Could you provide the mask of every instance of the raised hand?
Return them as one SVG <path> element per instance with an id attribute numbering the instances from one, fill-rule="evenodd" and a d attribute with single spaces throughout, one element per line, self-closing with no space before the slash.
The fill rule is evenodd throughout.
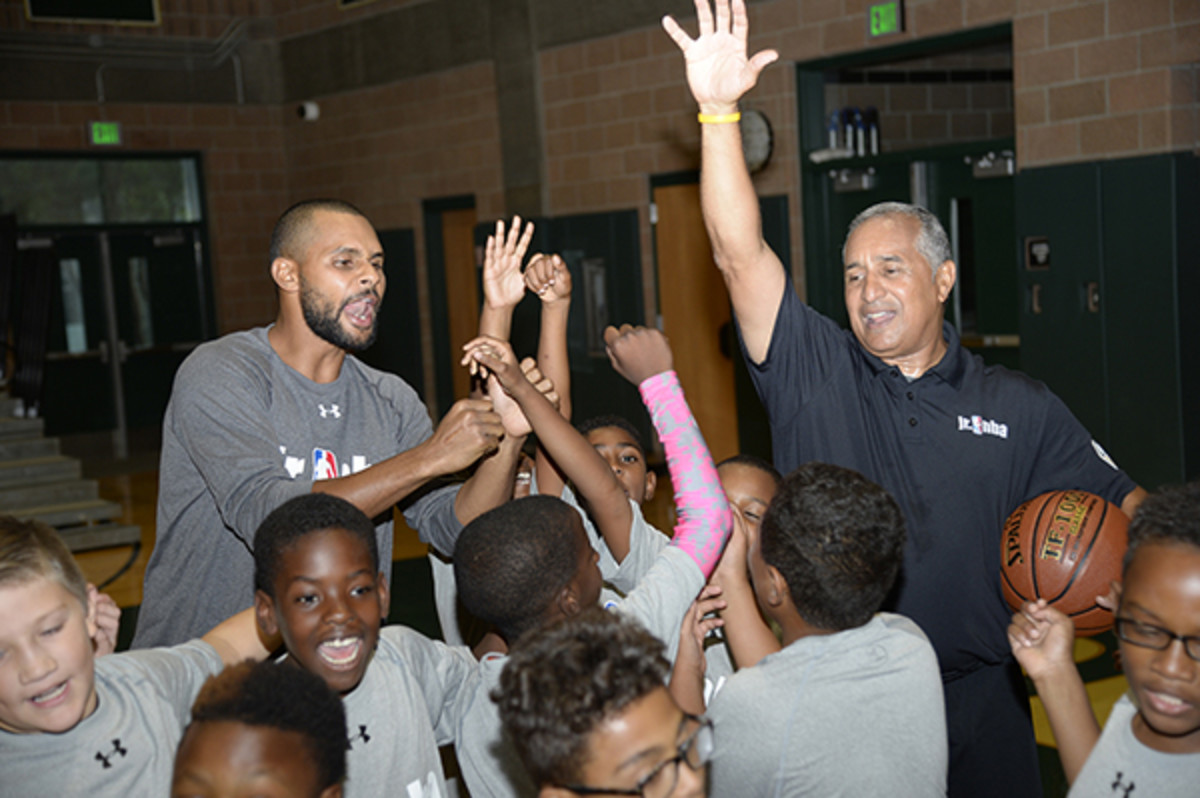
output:
<path id="1" fill-rule="evenodd" d="M 731 504 L 733 523 L 731 534 L 714 572 L 710 579 L 711 583 L 723 585 L 749 585 L 748 551 L 750 542 L 748 529 L 741 511 L 736 506 Z"/>
<path id="2" fill-rule="evenodd" d="M 551 305 L 569 302 L 572 290 L 572 283 L 569 269 L 558 254 L 548 256 L 539 253 L 532 257 L 524 272 L 525 285 L 529 290 L 538 295 L 544 304 Z"/>
<path id="3" fill-rule="evenodd" d="M 1026 602 L 1020 611 L 1015 613 L 1008 628 L 1008 637 L 1013 654 L 1031 678 L 1036 681 L 1066 667 L 1073 668 L 1074 626 L 1069 617 L 1048 605 L 1043 598 L 1035 602 Z"/>
<path id="4" fill-rule="evenodd" d="M 634 385 L 638 385 L 648 378 L 673 368 L 673 359 L 669 343 L 665 335 L 657 329 L 625 324 L 618 329 L 612 326 L 607 327 L 604 332 L 606 351 L 615 370 Z"/>
<path id="5" fill-rule="evenodd" d="M 496 449 L 505 432 L 500 416 L 494 411 L 491 400 L 479 399 L 461 399 L 453 405 L 423 446 L 428 446 L 441 465 L 437 472 L 447 474 L 461 470 L 472 464 L 482 456 Z"/>
<path id="6" fill-rule="evenodd" d="M 762 51 L 747 59 L 748 20 L 744 0 L 714 0 L 715 17 L 708 0 L 695 0 L 699 29 L 697 38 L 692 39 L 671 16 L 665 16 L 661 24 L 685 56 L 689 87 L 702 112 L 719 114 L 735 112 L 739 99 L 756 85 L 760 73 L 768 65 L 778 59 L 778 52 L 772 49 Z"/>
<path id="7" fill-rule="evenodd" d="M 525 285 L 521 265 L 534 231 L 533 222 L 526 223 L 522 231 L 520 216 L 514 216 L 511 227 L 506 231 L 504 220 L 497 220 L 495 232 L 487 237 L 483 270 L 483 284 L 486 303 L 494 309 L 515 307 L 524 296 Z"/>
<path id="8" fill-rule="evenodd" d="M 533 430 L 520 405 L 511 397 L 494 371 L 487 379 L 487 391 L 496 412 L 500 415 L 506 434 L 516 437 L 525 437 Z M 531 384 L 553 405 L 558 406 L 558 396 L 551 381 L 543 376 L 532 358 L 524 358 L 519 365 L 526 380 Z"/>
<path id="9" fill-rule="evenodd" d="M 94 609 L 94 620 L 96 630 L 92 637 L 95 656 L 102 656 L 112 653 L 116 648 L 121 610 L 114 600 L 108 595 L 101 592 L 90 582 L 87 586 L 87 592 L 89 603 Z"/>
<path id="10" fill-rule="evenodd" d="M 486 380 L 491 373 L 504 372 L 498 375 L 500 383 L 506 390 L 511 390 L 512 382 L 521 372 L 514 352 L 509 342 L 487 335 L 480 335 L 463 345 L 464 354 L 459 364 L 469 367 L 471 375 L 478 374 Z"/>

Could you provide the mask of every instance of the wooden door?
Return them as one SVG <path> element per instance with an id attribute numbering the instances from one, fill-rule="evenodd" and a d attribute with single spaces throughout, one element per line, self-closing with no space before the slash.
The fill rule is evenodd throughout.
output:
<path id="1" fill-rule="evenodd" d="M 470 377 L 468 371 L 458 365 L 463 345 L 477 335 L 480 307 L 474 248 L 474 229 L 476 222 L 476 212 L 473 207 L 446 211 L 442 215 L 442 240 L 449 335 L 449 356 L 452 366 L 453 400 L 466 398 L 470 389 Z"/>
<path id="2" fill-rule="evenodd" d="M 664 331 L 671 340 L 675 365 L 689 402 L 714 459 L 718 462 L 739 452 L 738 408 L 736 399 L 731 327 L 731 310 L 726 287 L 714 261 L 700 209 L 698 183 L 654 187 L 653 200 L 657 208 L 657 222 L 654 231 L 657 259 L 659 305 Z"/>

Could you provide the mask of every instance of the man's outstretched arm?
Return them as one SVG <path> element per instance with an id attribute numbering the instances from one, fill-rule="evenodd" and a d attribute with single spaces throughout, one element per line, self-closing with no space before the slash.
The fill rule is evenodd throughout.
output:
<path id="1" fill-rule="evenodd" d="M 762 237 L 758 200 L 744 160 L 739 126 L 734 118 L 740 98 L 756 85 L 760 71 L 779 57 L 775 50 L 764 50 L 747 59 L 748 18 L 743 0 L 715 0 L 713 10 L 707 0 L 695 0 L 699 29 L 696 39 L 689 37 L 671 16 L 663 17 L 663 27 L 684 53 L 689 87 L 698 104 L 701 120 L 701 206 L 716 262 L 723 274 L 748 353 L 755 363 L 765 360 L 780 303 L 787 279 L 781 262 Z"/>

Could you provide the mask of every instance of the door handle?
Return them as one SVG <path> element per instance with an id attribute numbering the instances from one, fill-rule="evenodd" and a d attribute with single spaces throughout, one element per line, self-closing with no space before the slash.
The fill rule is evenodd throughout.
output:
<path id="1" fill-rule="evenodd" d="M 1100 291 L 1098 282 L 1091 281 L 1085 284 L 1085 300 L 1087 311 L 1091 313 L 1099 313 L 1100 309 Z"/>
<path id="2" fill-rule="evenodd" d="M 1032 314 L 1039 315 L 1043 312 L 1041 302 L 1041 293 L 1042 285 L 1038 283 L 1033 283 L 1030 287 L 1030 309 Z"/>

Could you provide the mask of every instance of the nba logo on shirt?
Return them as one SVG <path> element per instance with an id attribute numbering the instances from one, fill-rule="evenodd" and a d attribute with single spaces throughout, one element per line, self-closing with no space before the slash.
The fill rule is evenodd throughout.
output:
<path id="1" fill-rule="evenodd" d="M 336 454 L 334 452 L 320 448 L 314 448 L 313 453 L 313 480 L 331 479 L 339 477 Z"/>
<path id="2" fill-rule="evenodd" d="M 983 433 L 983 420 L 981 416 L 977 415 L 971 416 L 972 433 L 980 437 Z"/>

